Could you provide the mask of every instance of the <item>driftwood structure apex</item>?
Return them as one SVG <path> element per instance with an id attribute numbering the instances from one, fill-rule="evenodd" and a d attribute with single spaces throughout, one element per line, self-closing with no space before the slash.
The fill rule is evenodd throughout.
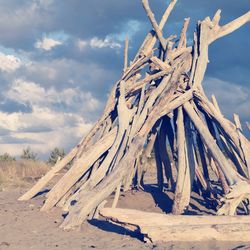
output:
<path id="1" fill-rule="evenodd" d="M 217 11 L 212 19 L 208 17 L 198 22 L 193 37 L 193 44 L 188 44 L 186 35 L 190 19 L 185 18 L 181 33 L 179 37 L 172 35 L 165 37 L 163 29 L 177 1 L 172 0 L 158 24 L 147 0 L 142 0 L 142 4 L 153 28 L 147 35 L 133 60 L 129 64 L 129 40 L 126 39 L 125 47 L 124 66 L 120 80 L 114 86 L 109 97 L 103 114 L 90 131 L 75 148 L 70 151 L 67 156 L 60 161 L 26 193 L 19 200 L 26 200 L 30 199 L 40 192 L 56 174 L 70 164 L 69 169 L 47 194 L 45 203 L 41 210 L 46 212 L 55 206 L 59 206 L 68 213 L 60 227 L 70 229 L 81 225 L 85 219 L 103 206 L 107 198 L 115 191 L 115 196 L 112 207 L 116 207 L 120 194 L 134 187 L 143 187 L 144 174 L 147 170 L 144 163 L 149 156 L 154 152 L 157 168 L 158 189 L 162 190 L 166 188 L 174 193 L 172 213 L 178 215 L 184 212 L 190 201 L 191 190 L 197 192 L 202 196 L 219 202 L 218 215 L 235 215 L 240 208 L 241 213 L 249 214 L 250 184 L 250 143 L 243 133 L 239 117 L 234 114 L 234 123 L 224 117 L 214 96 L 210 100 L 205 94 L 202 84 L 209 60 L 208 54 L 210 45 L 222 37 L 238 29 L 250 21 L 250 12 L 222 26 L 220 25 L 221 11 Z"/>

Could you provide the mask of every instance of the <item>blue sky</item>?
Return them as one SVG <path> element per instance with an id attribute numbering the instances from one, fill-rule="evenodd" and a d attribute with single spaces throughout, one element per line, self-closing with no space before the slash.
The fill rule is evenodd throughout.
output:
<path id="1" fill-rule="evenodd" d="M 122 70 L 124 38 L 128 33 L 130 40 L 129 53 L 132 59 L 147 32 L 151 27 L 139 0 L 128 0 L 124 1 L 110 0 L 0 0 L 0 110 L 0 154 L 7 152 L 13 155 L 19 155 L 24 147 L 30 146 L 42 158 L 46 158 L 49 152 L 56 146 L 65 148 L 66 151 L 76 144 L 80 139 L 91 127 L 102 111 L 110 89 L 121 74 Z M 214 93 L 217 97 L 222 110 L 229 119 L 234 112 L 240 114 L 243 124 L 250 119 L 250 90 L 249 86 L 250 72 L 250 52 L 249 48 L 250 40 L 250 26 L 249 24 L 232 34 L 214 43 L 210 49 L 210 62 L 204 83 L 208 96 Z M 212 16 L 218 8 L 222 9 L 222 24 L 227 22 L 247 12 L 250 8 L 249 0 L 236 1 L 232 0 L 179 0 L 164 31 L 164 35 L 179 34 L 184 18 L 190 16 L 191 20 L 188 35 L 191 40 L 196 22 L 208 16 Z M 166 0 L 151 0 L 150 3 L 158 21 L 166 6 Z"/>

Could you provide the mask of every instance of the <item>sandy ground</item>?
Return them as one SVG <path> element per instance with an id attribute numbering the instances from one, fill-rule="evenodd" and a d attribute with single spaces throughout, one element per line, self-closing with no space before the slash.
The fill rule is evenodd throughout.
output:
<path id="1" fill-rule="evenodd" d="M 120 227 L 111 224 L 105 221 L 95 221 L 86 222 L 82 227 L 81 231 L 75 231 L 65 232 L 58 227 L 62 220 L 60 209 L 56 208 L 49 213 L 40 212 L 39 208 L 43 205 L 44 197 L 38 197 L 28 202 L 20 202 L 16 199 L 26 190 L 20 189 L 13 189 L 0 192 L 0 249 L 15 249 L 20 250 L 33 249 L 37 250 L 50 249 L 69 249 L 73 250 L 94 249 L 129 249 L 133 250 L 146 249 L 221 249 L 250 249 L 250 243 L 232 243 L 228 242 L 224 243 L 220 242 L 188 243 L 164 243 L 154 244 L 144 243 L 141 236 L 127 231 Z M 138 192 L 132 193 L 130 192 L 121 198 L 118 205 L 121 207 L 140 209 L 146 211 L 162 212 L 161 204 L 167 202 L 168 196 L 157 198 L 157 195 L 153 195 L 149 192 Z M 213 210 L 206 209 L 208 213 Z M 155 206 L 156 199 L 158 206 Z"/>

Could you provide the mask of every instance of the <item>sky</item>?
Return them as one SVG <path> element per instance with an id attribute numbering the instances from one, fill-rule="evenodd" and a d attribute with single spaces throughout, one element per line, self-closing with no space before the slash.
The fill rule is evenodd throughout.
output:
<path id="1" fill-rule="evenodd" d="M 7 152 L 12 155 L 17 156 L 21 154 L 23 149 L 29 146 L 40 158 L 45 159 L 53 148 L 58 147 L 63 148 L 67 151 L 79 142 L 83 135 L 87 133 L 101 114 L 111 88 L 121 75 L 123 66 L 124 38 L 128 35 L 130 40 L 129 57 L 132 59 L 151 26 L 144 12 L 140 0 L 128 0 L 124 1 L 110 0 L 0 0 L 0 154 Z M 249 23 L 232 34 L 217 41 L 210 46 L 209 55 L 210 61 L 204 82 L 207 95 L 215 94 L 223 113 L 231 120 L 233 113 L 239 113 L 245 130 L 245 121 L 250 121 L 250 48 L 250 25 Z M 187 36 L 191 42 L 196 22 L 214 14 L 217 9 L 222 9 L 221 23 L 224 24 L 245 13 L 250 9 L 249 0 L 219 0 L 215 1 L 207 0 L 179 0 L 169 19 L 168 23 L 164 30 L 164 35 L 179 34 L 185 17 L 191 17 L 191 21 Z M 168 0 L 150 0 L 150 4 L 158 22 L 168 3 Z"/>

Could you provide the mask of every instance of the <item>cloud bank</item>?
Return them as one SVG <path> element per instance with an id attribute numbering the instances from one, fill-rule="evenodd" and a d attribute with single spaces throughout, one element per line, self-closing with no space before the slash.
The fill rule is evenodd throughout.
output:
<path id="1" fill-rule="evenodd" d="M 77 143 L 81 138 L 91 127 L 102 111 L 109 92 L 114 83 L 122 73 L 123 53 L 123 45 L 127 34 L 130 40 L 129 53 L 131 60 L 151 26 L 145 15 L 139 0 L 118 1 L 114 0 L 75 0 L 71 1 L 49 0 L 0 0 L 0 81 L 0 154 L 7 152 L 14 155 L 19 155 L 24 147 L 31 146 L 42 158 L 46 158 L 53 147 L 62 147 L 67 150 Z M 243 123 L 250 120 L 249 106 L 250 52 L 248 48 L 250 43 L 250 25 L 246 25 L 235 33 L 216 42 L 210 49 L 210 62 L 204 84 L 208 95 L 215 94 L 225 115 L 231 119 L 233 113 L 239 113 Z M 249 0 L 233 1 L 222 0 L 214 1 L 207 0 L 201 1 L 195 0 L 191 1 L 179 0 L 167 26 L 164 31 L 164 35 L 179 34 L 184 18 L 190 16 L 191 20 L 188 36 L 192 39 L 195 23 L 208 15 L 212 16 L 218 8 L 222 8 L 222 23 L 228 22 L 249 10 Z M 166 0 L 151 1 L 157 21 L 164 11 L 166 6 Z"/>

